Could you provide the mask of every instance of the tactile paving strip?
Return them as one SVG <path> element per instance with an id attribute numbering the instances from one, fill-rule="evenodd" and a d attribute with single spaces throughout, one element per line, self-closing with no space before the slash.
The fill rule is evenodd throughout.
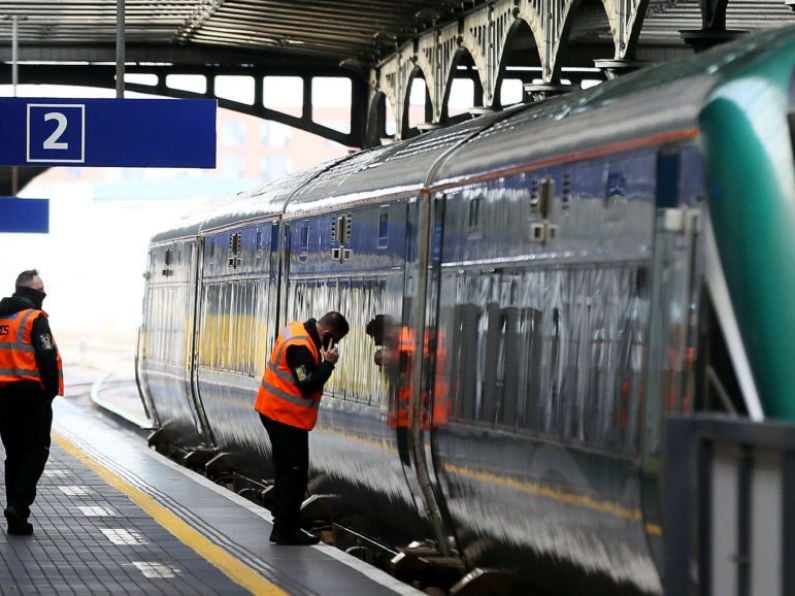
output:
<path id="1" fill-rule="evenodd" d="M 123 494 L 117 491 L 90 469 L 53 444 L 47 468 L 38 486 L 38 494 L 30 520 L 34 525 L 34 535 L 29 537 L 0 534 L 0 594 L 148 594 L 186 595 L 215 594 L 232 595 L 249 593 L 167 531 Z M 4 479 L 1 499 L 5 503 Z"/>

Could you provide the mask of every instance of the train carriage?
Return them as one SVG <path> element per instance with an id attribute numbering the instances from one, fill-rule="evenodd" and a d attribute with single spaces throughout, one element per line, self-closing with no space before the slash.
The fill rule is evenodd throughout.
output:
<path id="1" fill-rule="evenodd" d="M 235 462 L 241 474 L 268 476 L 268 441 L 250 406 L 274 332 L 287 322 L 339 309 L 352 323 L 340 363 L 323 399 L 318 426 L 311 434 L 312 491 L 329 494 L 381 524 L 392 541 L 427 540 L 445 562 L 457 558 L 462 569 L 502 569 L 527 585 L 610 593 L 660 593 L 661 510 L 659 473 L 663 423 L 668 414 L 713 409 L 758 420 L 768 417 L 791 418 L 795 319 L 795 278 L 787 273 L 795 254 L 792 120 L 795 29 L 786 28 L 763 33 L 683 61 L 655 67 L 584 91 L 486 116 L 318 167 L 236 200 L 188 225 L 153 239 L 139 365 L 142 393 L 171 442 Z M 173 275 L 165 276 L 167 251 L 185 253 Z M 380 338 L 367 333 L 373 320 L 382 323 Z"/>

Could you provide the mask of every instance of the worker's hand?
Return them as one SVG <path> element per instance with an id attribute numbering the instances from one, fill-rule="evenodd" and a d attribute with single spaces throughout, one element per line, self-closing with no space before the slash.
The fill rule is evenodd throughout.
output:
<path id="1" fill-rule="evenodd" d="M 336 363 L 339 357 L 339 352 L 337 347 L 332 339 L 327 349 L 322 347 L 320 350 L 323 360 L 332 364 Z"/>

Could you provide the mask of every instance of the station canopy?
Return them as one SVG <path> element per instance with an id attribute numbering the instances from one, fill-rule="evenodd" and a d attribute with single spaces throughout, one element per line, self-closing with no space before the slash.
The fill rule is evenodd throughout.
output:
<path id="1" fill-rule="evenodd" d="M 124 0 L 125 14 L 124 31 L 126 62 L 136 64 L 186 65 L 200 68 L 204 65 L 275 65 L 289 69 L 346 69 L 366 82 L 369 70 L 394 53 L 403 44 L 438 26 L 454 22 L 474 11 L 482 11 L 490 0 Z M 0 0 L 0 83 L 11 83 L 12 31 L 16 25 L 21 84 L 25 82 L 24 64 L 112 64 L 116 59 L 118 5 L 116 0 Z M 680 31 L 702 29 L 702 17 L 698 0 L 649 0 L 639 39 L 639 48 L 653 54 L 646 58 L 654 62 L 666 61 L 683 52 L 693 52 L 683 42 Z M 570 58 L 579 52 L 582 62 L 593 66 L 592 58 L 612 56 L 613 43 L 603 0 L 578 0 L 566 50 Z M 795 22 L 795 15 L 786 3 L 795 4 L 795 0 L 729 0 L 726 16 L 726 28 L 749 32 Z M 18 170 L 20 189 L 41 169 L 25 167 Z M 9 168 L 0 168 L 0 195 L 9 192 Z M 525 46 L 511 49 L 523 53 L 515 62 L 522 64 L 526 54 L 537 53 L 528 40 Z M 718 6 L 722 0 L 700 0 L 706 6 Z"/>
<path id="2" fill-rule="evenodd" d="M 149 48 L 167 58 L 167 49 L 246 50 L 277 55 L 359 64 L 363 70 L 395 50 L 398 45 L 437 25 L 443 25 L 489 2 L 483 0 L 125 0 L 126 43 L 129 48 Z M 29 57 L 45 60 L 79 60 L 98 55 L 98 50 L 113 48 L 116 40 L 117 0 L 18 0 L 0 2 L 0 38 L 10 43 L 12 15 L 17 15 L 19 43 Z M 679 30 L 702 28 L 699 4 L 696 0 L 649 0 L 640 43 L 682 47 Z M 784 0 L 729 0 L 726 25 L 731 29 L 757 30 L 795 21 Z M 602 0 L 582 0 L 575 10 L 583 15 L 576 24 L 580 38 L 586 33 L 609 40 Z"/>

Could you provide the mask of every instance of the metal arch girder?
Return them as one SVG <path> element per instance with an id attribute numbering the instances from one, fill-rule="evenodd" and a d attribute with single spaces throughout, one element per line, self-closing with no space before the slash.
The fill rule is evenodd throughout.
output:
<path id="1" fill-rule="evenodd" d="M 304 103 L 301 116 L 297 117 L 264 107 L 261 77 L 271 74 L 287 75 L 287 72 L 266 73 L 260 69 L 220 67 L 216 70 L 211 67 L 137 66 L 127 66 L 127 74 L 152 74 L 157 76 L 157 84 L 149 85 L 126 82 L 125 90 L 178 98 L 200 98 L 217 99 L 220 107 L 266 119 L 272 120 L 351 147 L 364 147 L 364 114 L 366 99 L 366 82 L 350 76 L 352 84 L 350 133 L 344 133 L 312 121 L 311 93 L 305 81 L 312 76 L 305 73 L 291 73 L 295 76 L 304 78 Z M 115 89 L 115 65 L 80 65 L 26 64 L 24 68 L 24 83 L 29 84 L 73 85 Z M 214 80 L 216 76 L 234 74 L 254 77 L 254 103 L 250 105 L 218 97 L 214 93 Z M 207 78 L 207 92 L 195 93 L 166 86 L 166 76 L 175 74 L 204 74 Z M 10 64 L 0 64 L 0 77 L 10 75 Z M 323 72 L 316 74 L 346 76 L 350 74 Z"/>
<path id="2" fill-rule="evenodd" d="M 526 22 L 530 28 L 535 39 L 542 69 L 542 78 L 544 83 L 551 83 L 556 82 L 559 75 L 561 50 L 567 28 L 571 21 L 573 8 L 577 0 L 519 0 L 517 8 L 517 16 Z"/>
<path id="3" fill-rule="evenodd" d="M 601 0 L 609 22 L 614 45 L 614 59 L 621 60 L 631 59 L 634 55 L 649 0 Z"/>
<path id="4" fill-rule="evenodd" d="M 491 4 L 486 4 L 479 10 L 465 16 L 463 20 L 463 33 L 462 46 L 468 50 L 476 66 L 483 92 L 483 105 L 489 107 L 493 106 L 497 97 L 497 82 L 500 72 L 500 65 L 511 28 L 517 16 L 517 2 L 513 0 L 499 0 Z"/>
<path id="5" fill-rule="evenodd" d="M 468 50 L 475 64 L 483 93 L 483 105 L 492 107 L 498 98 L 497 88 L 505 51 L 513 26 L 522 19 L 529 27 L 539 52 L 545 83 L 554 80 L 563 30 L 575 0 L 497 0 L 478 9 L 453 22 L 423 34 L 414 42 L 405 44 L 373 70 L 370 79 L 370 98 L 371 104 L 379 92 L 388 97 L 394 109 L 395 129 L 400 139 L 405 132 L 403 118 L 408 98 L 410 78 L 416 67 L 424 73 L 431 101 L 433 123 L 440 123 L 444 113 L 445 102 L 454 76 L 453 70 L 459 50 Z"/>
<path id="6" fill-rule="evenodd" d="M 459 20 L 421 35 L 415 42 L 405 44 L 375 69 L 377 74 L 371 76 L 371 103 L 379 91 L 389 98 L 394 110 L 395 128 L 400 139 L 405 134 L 403 117 L 407 105 L 410 79 L 416 67 L 423 72 L 431 100 L 433 124 L 441 122 L 444 111 L 444 105 L 453 77 L 453 69 L 459 49 L 464 48 L 469 52 L 475 64 L 483 91 L 483 105 L 493 106 L 496 95 L 496 85 L 500 70 L 500 63 L 511 28 L 516 19 L 515 0 L 499 0 L 493 4 L 487 5 Z"/>
<path id="7" fill-rule="evenodd" d="M 410 88 L 410 79 L 416 67 L 424 73 L 431 101 L 433 124 L 441 123 L 444 112 L 444 104 L 454 75 L 452 71 L 459 48 L 466 49 L 474 61 L 482 89 L 484 107 L 493 107 L 498 99 L 498 86 L 505 49 L 513 26 L 522 19 L 529 27 L 539 54 L 543 83 L 556 83 L 559 77 L 561 51 L 565 45 L 578 0 L 496 0 L 486 4 L 453 22 L 420 35 L 415 41 L 404 44 L 374 70 L 370 78 L 370 99 L 371 105 L 378 92 L 383 93 L 389 98 L 394 110 L 396 137 L 404 137 L 406 123 L 404 119 Z M 635 51 L 648 0 L 601 0 L 607 16 L 614 44 L 614 58 L 623 60 L 632 57 Z M 728 0 L 700 0 L 719 4 Z"/>
<path id="8" fill-rule="evenodd" d="M 391 103 L 395 124 L 396 138 L 401 139 L 405 135 L 404 118 L 407 105 L 410 80 L 416 66 L 417 58 L 413 43 L 406 43 L 399 49 L 386 61 L 378 69 L 378 73 L 375 78 L 379 87 L 371 93 L 371 102 L 376 90 L 384 93 Z"/>
<path id="9" fill-rule="evenodd" d="M 417 59 L 417 65 L 424 73 L 432 104 L 433 123 L 440 123 L 444 112 L 444 104 L 455 60 L 462 41 L 457 21 L 442 28 L 435 30 L 432 35 L 425 35 L 419 39 Z"/>

